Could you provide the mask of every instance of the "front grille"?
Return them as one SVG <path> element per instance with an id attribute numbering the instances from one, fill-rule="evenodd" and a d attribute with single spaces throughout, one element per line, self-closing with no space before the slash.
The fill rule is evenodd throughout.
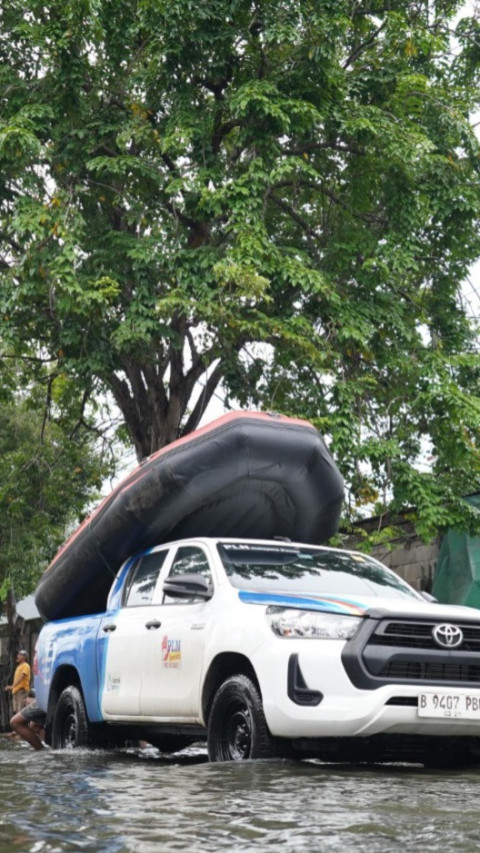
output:
<path id="1" fill-rule="evenodd" d="M 433 641 L 432 630 L 436 623 L 422 622 L 390 622 L 381 623 L 369 642 L 381 645 L 407 648 L 438 649 L 438 645 Z M 460 647 L 461 651 L 480 652 L 480 628 L 464 625 L 459 625 L 463 631 L 464 639 Z"/>
<path id="2" fill-rule="evenodd" d="M 480 665 L 455 663 L 430 663 L 418 661 L 402 661 L 396 660 L 390 662 L 383 667 L 378 674 L 381 678 L 392 679 L 400 679 L 404 681 L 420 680 L 439 683 L 444 682 L 463 682 L 467 683 L 480 682 Z"/>
<path id="3" fill-rule="evenodd" d="M 353 684 L 359 689 L 375 689 L 381 686 L 394 683 L 421 686 L 441 685 L 470 687 L 476 690 L 480 690 L 480 623 L 476 623 L 474 619 L 470 622 L 451 622 L 463 631 L 463 640 L 460 646 L 455 648 L 445 648 L 438 645 L 433 638 L 432 632 L 435 627 L 448 621 L 444 619 L 403 619 L 390 617 L 386 614 L 379 614 L 377 618 L 366 619 L 358 632 L 346 645 L 342 655 L 343 665 Z"/>

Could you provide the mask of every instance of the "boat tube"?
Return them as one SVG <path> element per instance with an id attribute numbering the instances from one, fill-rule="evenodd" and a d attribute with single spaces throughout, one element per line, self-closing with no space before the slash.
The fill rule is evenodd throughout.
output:
<path id="1" fill-rule="evenodd" d="M 309 422 L 270 413 L 250 412 L 232 412 L 162 449 L 145 460 L 114 489 L 63 545 L 41 578 L 35 593 L 35 603 L 44 619 L 57 619 L 104 611 L 110 586 L 122 563 L 132 554 L 162 543 L 192 536 L 223 536 L 269 539 L 279 536 L 311 544 L 322 544 L 337 531 L 343 497 L 342 478 L 320 434 Z"/>

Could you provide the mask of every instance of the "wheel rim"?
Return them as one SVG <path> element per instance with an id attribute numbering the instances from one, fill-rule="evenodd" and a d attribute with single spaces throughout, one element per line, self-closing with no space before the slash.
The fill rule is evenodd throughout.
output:
<path id="1" fill-rule="evenodd" d="M 249 758 L 251 753 L 252 737 L 252 720 L 248 707 L 242 703 L 231 707 L 225 717 L 224 729 L 223 733 L 222 744 L 224 756 L 231 760 L 244 760 Z"/>
<path id="2" fill-rule="evenodd" d="M 75 748 L 77 741 L 77 722 L 73 710 L 70 710 L 63 721 L 61 739 L 62 748 Z"/>

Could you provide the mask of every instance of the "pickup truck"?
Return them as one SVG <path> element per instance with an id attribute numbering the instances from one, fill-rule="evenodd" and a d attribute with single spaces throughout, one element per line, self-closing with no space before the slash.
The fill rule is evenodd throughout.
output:
<path id="1" fill-rule="evenodd" d="M 164 751 L 175 751 L 202 739 L 207 741 L 209 759 L 219 761 L 288 756 L 312 756 L 331 761 L 413 761 L 427 764 L 476 762 L 480 753 L 480 611 L 428 601 L 381 563 L 361 553 L 285 541 L 200 537 L 153 547 L 126 560 L 113 582 L 105 612 L 47 622 L 40 631 L 34 665 L 36 695 L 40 707 L 47 712 L 47 736 L 54 748 L 117 744 L 141 738 Z"/>

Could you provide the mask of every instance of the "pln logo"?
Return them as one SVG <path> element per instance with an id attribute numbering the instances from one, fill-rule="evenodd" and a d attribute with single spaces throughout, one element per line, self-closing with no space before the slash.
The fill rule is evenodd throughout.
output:
<path id="1" fill-rule="evenodd" d="M 181 640 L 177 639 L 171 639 L 166 635 L 164 635 L 162 641 L 162 662 L 163 666 L 171 668 L 179 668 L 181 664 Z"/>

